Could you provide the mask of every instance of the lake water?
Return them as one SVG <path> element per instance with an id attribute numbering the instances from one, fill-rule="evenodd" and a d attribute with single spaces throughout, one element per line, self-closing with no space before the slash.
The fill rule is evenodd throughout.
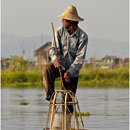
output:
<path id="1" fill-rule="evenodd" d="M 77 92 L 77 96 L 79 103 L 81 112 L 89 112 L 91 115 L 88 117 L 83 117 L 84 125 L 85 123 L 85 128 L 91 130 L 128 130 L 129 128 L 129 90 L 127 89 L 114 89 L 108 88 L 110 89 L 78 89 Z M 41 130 L 45 127 L 46 117 L 48 109 L 48 103 L 45 99 L 45 93 L 43 89 L 11 89 L 5 88 L 7 89 L 1 89 L 1 93 L 2 97 L 1 102 L 2 107 L 1 108 L 2 111 L 1 116 L 1 129 L 4 130 Z M 21 102 L 25 102 L 30 103 L 27 105 L 20 105 Z"/>

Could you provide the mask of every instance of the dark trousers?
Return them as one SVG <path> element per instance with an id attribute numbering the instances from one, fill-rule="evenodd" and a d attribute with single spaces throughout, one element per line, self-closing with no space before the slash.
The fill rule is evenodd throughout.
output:
<path id="1" fill-rule="evenodd" d="M 44 67 L 43 78 L 43 82 L 46 93 L 46 100 L 50 101 L 50 99 L 52 95 L 55 91 L 55 88 L 54 83 L 56 78 L 59 77 L 60 77 L 59 70 L 58 68 L 55 68 L 53 63 L 51 63 L 49 64 Z M 63 82 L 65 87 L 67 90 L 71 90 L 72 92 L 76 93 L 78 81 L 78 77 L 73 77 L 75 78 L 71 78 L 69 82 L 66 82 L 64 78 L 63 77 Z M 73 110 L 72 106 L 69 105 L 70 111 L 73 112 Z M 62 78 L 64 75 L 65 71 L 62 71 Z M 70 98 L 69 100 L 71 100 Z"/>

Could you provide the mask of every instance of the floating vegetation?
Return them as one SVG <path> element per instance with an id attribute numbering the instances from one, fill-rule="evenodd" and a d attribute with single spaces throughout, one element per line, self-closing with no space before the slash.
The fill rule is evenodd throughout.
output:
<path id="1" fill-rule="evenodd" d="M 20 105 L 28 105 L 30 103 L 25 102 L 21 102 Z"/>
<path id="2" fill-rule="evenodd" d="M 90 113 L 88 112 L 81 112 L 81 114 L 80 112 L 81 116 L 90 116 Z M 77 112 L 76 115 L 79 116 L 79 112 Z"/>

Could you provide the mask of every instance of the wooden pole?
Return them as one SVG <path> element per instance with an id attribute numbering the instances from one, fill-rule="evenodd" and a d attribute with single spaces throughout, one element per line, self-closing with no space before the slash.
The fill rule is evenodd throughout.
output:
<path id="1" fill-rule="evenodd" d="M 65 113 L 64 117 L 65 125 L 65 130 L 67 130 L 68 126 L 67 128 L 67 98 L 68 94 L 66 92 L 65 99 L 65 109 L 64 113 Z"/>
<path id="2" fill-rule="evenodd" d="M 82 118 L 80 111 L 79 104 L 78 103 L 78 99 L 77 102 L 77 106 L 80 118 L 83 130 L 84 130 L 84 126 Z"/>
<path id="3" fill-rule="evenodd" d="M 79 130 L 79 123 L 77 118 L 76 111 L 75 104 L 73 104 L 74 114 L 76 122 L 77 130 Z M 74 97 L 73 95 L 72 101 L 74 102 Z"/>
<path id="4" fill-rule="evenodd" d="M 46 123 L 45 130 L 47 130 L 48 123 L 50 112 L 51 108 L 51 104 L 49 104 L 49 108 L 47 118 Z"/>
<path id="5" fill-rule="evenodd" d="M 58 59 L 58 52 L 56 43 L 55 34 L 53 23 L 51 23 L 52 27 L 53 37 L 56 51 L 56 56 Z M 62 68 L 58 67 L 60 75 L 61 80 L 61 84 L 62 88 L 60 88 L 66 90 L 66 88 L 64 86 L 63 80 L 62 76 L 61 69 Z"/>
<path id="6" fill-rule="evenodd" d="M 61 127 L 62 125 L 62 130 L 64 130 L 64 113 L 65 109 L 64 111 L 64 106 L 62 106 L 62 122 Z"/>
<path id="7" fill-rule="evenodd" d="M 56 99 L 58 92 L 56 92 L 54 96 L 53 104 L 52 109 L 52 113 L 51 118 L 50 127 L 52 130 L 53 123 L 55 112 L 56 107 L 55 104 Z"/>
<path id="8" fill-rule="evenodd" d="M 58 52 L 56 43 L 55 34 L 53 23 L 51 23 L 52 27 L 53 37 L 55 46 L 56 54 L 57 59 L 58 57 Z M 66 89 L 64 85 L 62 76 L 61 69 L 62 68 L 58 67 L 60 75 L 61 81 L 61 90 L 66 90 Z M 64 111 L 64 106 L 62 106 L 62 115 L 63 113 L 62 120 L 62 124 L 63 122 L 62 126 L 62 130 L 64 130 L 64 113 L 65 109 Z M 64 94 L 62 94 L 62 98 L 64 98 Z"/>

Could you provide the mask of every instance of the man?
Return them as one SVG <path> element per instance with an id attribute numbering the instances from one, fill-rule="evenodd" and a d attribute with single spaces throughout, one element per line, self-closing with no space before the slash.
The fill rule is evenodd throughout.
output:
<path id="1" fill-rule="evenodd" d="M 81 21 L 85 20 L 79 17 L 77 12 L 76 7 L 72 6 L 68 6 L 66 10 L 60 15 L 57 16 L 60 18 L 62 18 L 62 27 L 58 28 L 55 35 L 56 39 L 56 42 L 58 50 L 58 59 L 56 56 L 56 52 L 54 42 L 53 40 L 52 43 L 49 53 L 49 54 L 53 62 L 45 66 L 44 71 L 44 78 L 43 78 L 45 90 L 46 92 L 46 100 L 50 101 L 50 99 L 55 90 L 54 84 L 55 78 L 59 77 L 60 76 L 58 68 L 60 66 L 62 71 L 63 81 L 64 85 L 67 90 L 71 90 L 72 92 L 76 93 L 77 86 L 78 80 L 79 72 L 82 66 L 83 62 L 85 58 L 86 50 L 87 49 L 88 37 L 86 33 L 78 27 L 79 20 L 80 21 Z M 73 110 L 69 110 L 72 112 L 73 112 Z"/>

